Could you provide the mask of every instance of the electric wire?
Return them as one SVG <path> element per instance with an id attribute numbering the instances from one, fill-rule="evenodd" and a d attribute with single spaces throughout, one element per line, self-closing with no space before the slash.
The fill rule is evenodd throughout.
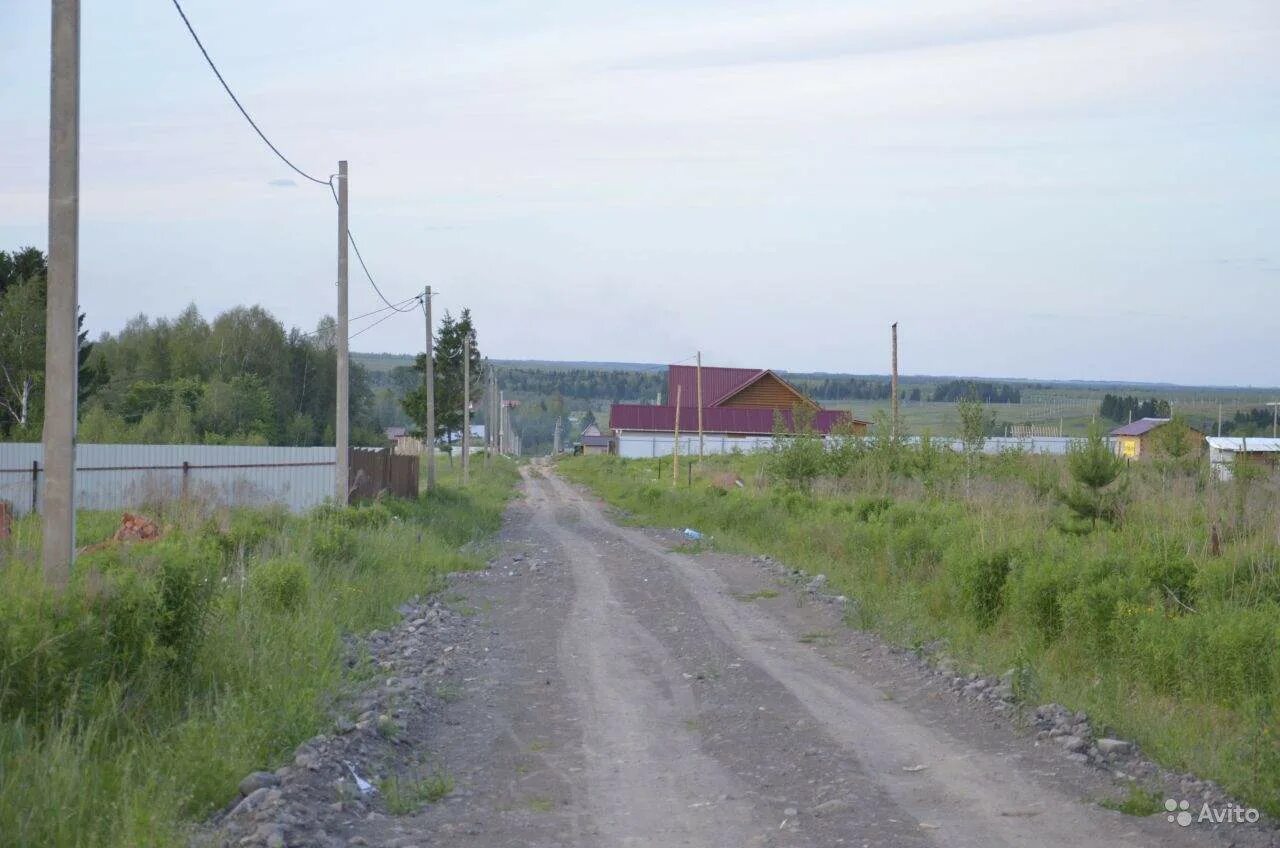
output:
<path id="1" fill-rule="evenodd" d="M 375 327 L 398 314 L 398 311 L 388 311 L 388 314 L 369 325 L 348 336 L 348 341 Z"/>
<path id="2" fill-rule="evenodd" d="M 348 227 L 348 239 L 354 253 L 368 281 L 380 299 L 390 307 L 402 311 L 410 311 L 407 309 L 401 309 L 394 305 L 386 297 L 378 286 L 370 272 L 360 251 L 350 227 Z M 339 204 L 338 196 L 335 188 L 331 182 L 329 185 L 335 204 Z"/>
<path id="3" fill-rule="evenodd" d="M 288 159 L 266 135 L 245 109 L 213 61 L 181 6 L 179 0 L 172 0 L 173 4 L 207 63 L 236 107 L 264 143 L 274 152 L 276 156 L 295 172 L 311 182 L 322 185 L 331 185 L 331 179 L 323 180 L 305 172 Z"/>
<path id="4" fill-rule="evenodd" d="M 199 50 L 227 94 L 245 119 L 260 138 L 282 162 L 299 175 L 315 184 L 329 186 L 336 204 L 338 199 L 332 176 L 328 180 L 323 180 L 309 174 L 298 167 L 272 142 L 249 114 L 212 59 L 178 0 L 172 0 L 174 6 Z M 358 261 L 368 281 L 382 301 L 390 308 L 400 311 L 410 311 L 390 302 L 383 293 L 372 276 L 355 240 L 353 233 L 348 229 L 348 238 Z"/>

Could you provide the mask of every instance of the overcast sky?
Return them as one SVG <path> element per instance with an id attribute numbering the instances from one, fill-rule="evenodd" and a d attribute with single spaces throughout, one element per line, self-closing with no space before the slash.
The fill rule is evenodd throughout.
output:
<path id="1" fill-rule="evenodd" d="M 341 157 L 351 161 L 352 228 L 381 287 L 396 299 L 433 284 L 439 309 L 473 308 L 483 351 L 496 357 L 670 362 L 702 349 L 706 363 L 808 370 L 887 372 L 890 322 L 901 321 L 903 372 L 1274 385 L 1280 304 L 1280 4 L 1274 0 L 779 2 L 731 0 L 452 2 L 187 0 L 184 6 L 224 74 L 269 135 L 303 169 L 328 177 Z M 260 303 L 287 323 L 308 328 L 333 307 L 337 224 L 327 189 L 298 180 L 254 137 L 217 85 L 168 0 L 118 0 L 83 4 L 81 299 L 93 330 L 117 330 L 132 314 L 171 315 L 193 301 L 207 317 L 238 303 Z M 0 249 L 46 244 L 48 2 L 0 1 Z M 354 349 L 411 352 L 422 348 L 422 320 L 404 314 L 355 339 Z M 352 315 L 377 308 L 377 298 L 352 265 Z"/>

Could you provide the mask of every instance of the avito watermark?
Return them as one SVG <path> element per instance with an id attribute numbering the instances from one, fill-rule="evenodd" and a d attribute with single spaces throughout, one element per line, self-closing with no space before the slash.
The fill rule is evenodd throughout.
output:
<path id="1" fill-rule="evenodd" d="M 1165 807 L 1168 813 L 1166 817 L 1168 822 L 1177 824 L 1183 828 L 1196 823 L 1237 824 L 1258 822 L 1260 814 L 1256 808 L 1247 808 L 1231 804 L 1213 807 L 1208 802 L 1204 803 L 1198 814 L 1192 814 L 1189 802 L 1185 800 L 1166 799 Z"/>

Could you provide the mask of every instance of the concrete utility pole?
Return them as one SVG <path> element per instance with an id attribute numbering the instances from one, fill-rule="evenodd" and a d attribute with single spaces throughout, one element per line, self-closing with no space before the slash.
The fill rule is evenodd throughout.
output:
<path id="1" fill-rule="evenodd" d="M 553 456 L 558 455 L 561 451 L 561 419 L 557 416 L 553 436 L 553 447 L 552 454 Z"/>
<path id="2" fill-rule="evenodd" d="M 677 384 L 677 391 L 676 404 L 674 410 L 674 434 L 672 458 L 673 458 L 672 469 L 672 488 L 676 486 L 678 478 L 679 463 L 680 431 L 680 405 L 682 390 L 682 385 Z"/>
<path id="3" fill-rule="evenodd" d="M 435 441 L 434 356 L 434 348 L 432 310 L 432 290 L 430 285 L 425 287 L 424 300 L 426 331 L 426 348 L 424 368 L 424 381 L 426 396 L 426 419 L 423 437 L 426 456 L 427 488 L 429 492 L 435 489 L 436 482 Z"/>
<path id="4" fill-rule="evenodd" d="M 336 412 L 335 433 L 336 437 L 335 500 L 340 507 L 348 504 L 349 486 L 349 370 L 348 253 L 348 162 L 341 159 L 338 164 L 338 280 L 336 358 Z"/>
<path id="5" fill-rule="evenodd" d="M 464 337 L 463 354 L 463 415 L 461 444 L 462 454 L 461 472 L 463 486 L 469 482 L 470 447 L 470 359 L 472 336 L 469 334 Z"/>
<path id="6" fill-rule="evenodd" d="M 701 461 L 704 457 L 703 403 L 701 362 L 701 352 L 697 352 L 696 385 L 697 421 L 699 440 L 699 457 Z"/>
<path id="7" fill-rule="evenodd" d="M 44 578 L 49 585 L 66 586 L 75 554 L 75 468 L 78 380 L 78 295 L 80 0 L 52 0 L 50 142 L 47 293 L 46 297 L 45 410 L 42 438 L 45 477 L 42 516 L 43 547 L 42 556 Z"/>
<path id="8" fill-rule="evenodd" d="M 899 401 L 898 378 L 898 324 L 895 320 L 892 326 L 891 383 L 891 437 L 896 440 L 899 430 Z"/>
<path id="9" fill-rule="evenodd" d="M 506 417 L 505 393 L 500 390 L 498 393 L 498 451 L 502 454 L 506 455 L 507 424 Z"/>
<path id="10" fill-rule="evenodd" d="M 1218 405 L 1217 428 L 1216 434 L 1219 438 L 1222 434 L 1222 429 L 1223 407 L 1221 401 Z"/>
<path id="11" fill-rule="evenodd" d="M 486 357 L 484 365 L 485 381 L 483 410 L 485 422 L 484 451 L 484 465 L 487 470 L 490 465 L 492 450 L 492 395 L 491 391 L 492 381 L 492 370 Z"/>
<path id="12" fill-rule="evenodd" d="M 1273 410 L 1273 438 L 1277 438 L 1278 434 L 1278 423 L 1280 423 L 1280 402 L 1269 402 L 1265 405 L 1271 406 Z"/>

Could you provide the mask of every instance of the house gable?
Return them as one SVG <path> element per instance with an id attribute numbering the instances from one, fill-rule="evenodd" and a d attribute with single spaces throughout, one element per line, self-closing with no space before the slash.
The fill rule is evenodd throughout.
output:
<path id="1" fill-rule="evenodd" d="M 764 370 L 744 385 L 735 388 L 724 396 L 713 401 L 709 406 L 718 407 L 760 407 L 789 410 L 797 406 L 804 406 L 816 411 L 821 408 L 818 404 L 770 370 Z"/>

